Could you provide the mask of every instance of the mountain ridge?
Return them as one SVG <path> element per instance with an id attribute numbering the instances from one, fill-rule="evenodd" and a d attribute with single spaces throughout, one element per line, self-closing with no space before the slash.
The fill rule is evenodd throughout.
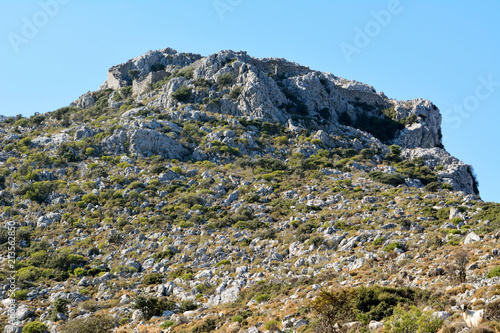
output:
<path id="1" fill-rule="evenodd" d="M 110 68 L 108 78 L 98 90 L 84 94 L 71 105 L 27 118 L 9 117 L 0 122 L 0 218 L 5 222 L 0 228 L 0 330 L 7 332 L 91 333 L 95 332 L 246 333 L 295 333 L 363 331 L 392 332 L 393 327 L 407 324 L 405 317 L 425 332 L 467 332 L 459 307 L 485 308 L 491 321 L 481 328 L 491 333 L 500 326 L 500 246 L 500 204 L 484 202 L 480 197 L 472 167 L 456 159 L 441 146 L 439 109 L 424 98 L 401 102 L 387 97 L 368 85 L 323 73 L 283 59 L 250 57 L 244 52 L 222 51 L 205 57 L 166 49 L 151 52 Z"/>

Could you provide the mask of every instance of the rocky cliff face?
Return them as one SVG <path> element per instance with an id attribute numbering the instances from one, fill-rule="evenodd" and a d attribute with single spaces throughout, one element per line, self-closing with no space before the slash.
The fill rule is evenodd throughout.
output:
<path id="1" fill-rule="evenodd" d="M 183 85 L 193 89 L 192 103 L 201 103 L 204 98 L 220 99 L 219 105 L 211 105 L 210 110 L 219 113 L 285 123 L 291 118 L 300 123 L 306 120 L 311 121 L 316 126 L 321 126 L 327 123 L 337 123 L 342 120 L 342 115 L 348 115 L 353 125 L 361 118 L 374 118 L 390 120 L 401 125 L 396 133 L 386 141 L 407 148 L 423 147 L 424 148 L 441 147 L 441 136 L 440 131 L 441 117 L 437 108 L 432 102 L 421 99 L 406 101 L 389 100 L 383 93 L 377 93 L 374 88 L 362 83 L 337 77 L 329 73 L 322 73 L 283 59 L 273 58 L 256 59 L 243 52 L 224 51 L 205 57 L 198 55 L 177 53 L 170 48 L 158 51 L 153 51 L 110 69 L 107 80 L 99 89 L 119 89 L 133 84 L 140 102 L 144 97 L 144 92 L 151 89 L 151 85 L 176 71 L 191 69 L 190 76 L 175 78 L 166 83 L 149 105 L 153 107 L 173 108 L 180 103 L 171 96 Z M 197 84 L 203 79 L 214 84 L 223 75 L 230 75 L 231 79 L 221 90 L 212 85 L 206 89 L 197 89 Z M 228 93 L 237 87 L 239 95 L 234 98 L 229 98 Z M 136 71 L 136 78 L 130 76 L 130 71 Z M 88 102 L 81 102 L 76 104 L 87 106 Z"/>
<path id="2" fill-rule="evenodd" d="M 441 116 L 438 109 L 432 102 L 422 99 L 403 101 L 388 98 L 381 92 L 377 93 L 373 87 L 356 81 L 343 79 L 332 74 L 316 71 L 284 59 L 272 58 L 256 59 L 243 52 L 223 51 L 204 57 L 200 55 L 179 53 L 171 48 L 158 51 L 152 51 L 109 69 L 107 81 L 100 87 L 100 92 L 110 89 L 114 90 L 108 101 L 110 107 L 121 108 L 125 102 L 117 100 L 118 92 L 133 85 L 132 97 L 135 103 L 151 109 L 164 109 L 182 113 L 203 110 L 220 114 L 272 122 L 278 122 L 291 128 L 321 130 L 324 141 L 329 143 L 329 149 L 338 145 L 345 147 L 351 145 L 358 150 L 374 145 L 380 148 L 394 144 L 406 149 L 418 149 L 443 148 L 441 140 Z M 447 174 L 441 178 L 458 190 L 473 194 L 474 180 L 467 165 L 455 159 L 444 159 Z M 87 108 L 98 102 L 95 93 L 87 93 L 71 105 L 81 108 Z M 350 137 L 358 136 L 366 139 L 362 141 L 341 143 L 331 138 L 337 135 L 349 132 Z M 187 91 L 185 99 L 179 98 L 179 89 Z"/>

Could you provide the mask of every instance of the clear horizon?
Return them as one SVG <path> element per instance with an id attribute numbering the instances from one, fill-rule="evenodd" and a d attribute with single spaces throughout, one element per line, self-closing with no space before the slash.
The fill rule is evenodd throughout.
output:
<path id="1" fill-rule="evenodd" d="M 496 41 L 500 25 L 498 18 L 500 3 L 492 0 L 455 2 L 447 0 L 441 2 L 392 0 L 355 3 L 346 0 L 305 2 L 297 0 L 265 2 L 260 0 L 168 1 L 149 1 L 139 3 L 131 0 L 102 2 L 90 1 L 83 3 L 70 0 L 42 0 L 38 1 L 6 2 L 1 4 L 1 60 L 4 65 L 5 78 L 1 81 L 0 114 L 7 116 L 21 114 L 25 116 L 51 111 L 67 105 L 88 91 L 95 91 L 105 81 L 108 68 L 152 50 L 171 47 L 181 52 L 191 52 L 206 55 L 225 49 L 243 50 L 255 57 L 276 57 L 285 58 L 311 68 L 369 84 L 389 97 L 401 100 L 420 98 L 428 99 L 438 106 L 443 116 L 442 124 L 445 148 L 454 156 L 473 166 L 478 176 L 482 200 L 500 202 L 498 166 L 500 139 L 498 132 L 500 97 L 500 46 Z"/>

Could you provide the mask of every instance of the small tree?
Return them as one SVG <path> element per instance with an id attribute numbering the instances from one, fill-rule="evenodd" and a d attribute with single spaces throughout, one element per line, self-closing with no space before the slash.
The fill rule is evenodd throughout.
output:
<path id="1" fill-rule="evenodd" d="M 332 292 L 326 291 L 321 291 L 319 295 L 311 302 L 310 306 L 317 314 L 320 320 L 316 328 L 318 332 L 335 332 L 337 327 L 336 325 L 341 325 L 345 323 L 354 321 L 357 317 L 358 311 L 356 304 L 357 291 L 354 289 L 340 289 Z"/>
<path id="2" fill-rule="evenodd" d="M 390 148 L 390 151 L 392 155 L 396 156 L 400 156 L 401 152 L 402 152 L 401 147 L 397 145 L 392 145 L 388 148 Z"/>
<path id="3" fill-rule="evenodd" d="M 466 267 L 469 262 L 468 253 L 463 250 L 459 250 L 454 253 L 454 264 L 456 265 L 457 271 L 457 278 L 460 284 L 466 282 L 467 277 L 466 274 Z"/>

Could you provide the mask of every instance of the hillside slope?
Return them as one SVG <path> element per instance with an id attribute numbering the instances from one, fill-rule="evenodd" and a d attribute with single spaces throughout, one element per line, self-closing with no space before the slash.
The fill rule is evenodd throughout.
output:
<path id="1" fill-rule="evenodd" d="M 3 270 L 0 274 L 1 321 L 9 333 L 28 325 L 44 325 L 53 332 L 91 332 L 93 324 L 119 332 L 260 332 L 276 330 L 299 332 L 327 332 L 330 324 L 347 325 L 355 331 L 393 324 L 398 302 L 427 310 L 419 318 L 431 313 L 443 319 L 446 327 L 462 328 L 457 305 L 467 303 L 479 308 L 498 308 L 500 273 L 500 206 L 480 199 L 472 168 L 446 152 L 441 142 L 441 114 L 432 102 L 421 99 L 402 101 L 391 99 L 365 84 L 316 71 L 286 60 L 274 58 L 256 59 L 243 52 L 224 51 L 205 57 L 165 49 L 151 52 L 109 69 L 107 81 L 97 91 L 86 93 L 68 107 L 27 118 L 8 118 L 0 122 L 0 201 L 3 207 L 0 246 Z M 15 284 L 9 282 L 9 237 L 15 229 L 16 253 Z M 12 293 L 17 322 L 7 326 Z M 324 309 L 338 306 L 347 314 L 341 318 Z"/>

